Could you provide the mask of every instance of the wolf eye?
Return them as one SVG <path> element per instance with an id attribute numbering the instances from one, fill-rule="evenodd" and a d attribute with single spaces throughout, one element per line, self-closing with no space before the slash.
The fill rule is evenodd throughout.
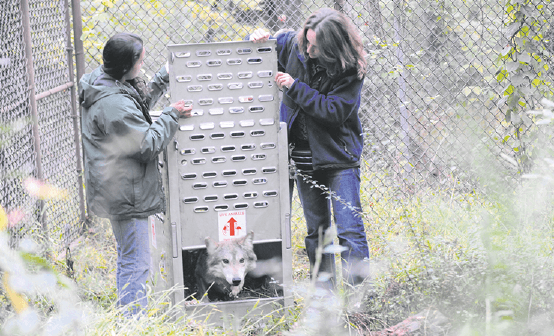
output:
<path id="1" fill-rule="evenodd" d="M 242 257 L 239 261 L 240 263 L 244 263 L 245 261 L 244 257 L 243 259 Z"/>
<path id="2" fill-rule="evenodd" d="M 224 259 L 221 261 L 225 264 L 229 264 L 229 260 L 228 259 Z"/>

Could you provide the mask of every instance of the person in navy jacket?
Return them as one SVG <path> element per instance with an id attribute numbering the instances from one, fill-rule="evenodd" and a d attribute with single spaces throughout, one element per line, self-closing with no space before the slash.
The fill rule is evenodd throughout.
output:
<path id="1" fill-rule="evenodd" d="M 331 216 L 333 215 L 339 242 L 343 248 L 341 254 L 344 280 L 353 285 L 360 284 L 369 274 L 369 250 L 363 221 L 361 216 L 360 185 L 360 162 L 363 146 L 363 130 L 358 114 L 361 100 L 361 91 L 366 70 L 365 54 L 360 36 L 349 18 L 334 9 L 324 8 L 311 14 L 299 32 L 290 31 L 277 34 L 278 72 L 274 80 L 283 92 L 280 108 L 280 119 L 287 123 L 291 162 L 297 167 L 296 182 L 307 225 L 307 234 L 305 242 L 313 276 L 317 276 L 321 283 L 333 286 L 335 282 L 334 253 L 323 253 L 318 274 L 314 274 L 317 255 L 316 250 L 326 231 L 331 225 Z M 265 30 L 259 28 L 247 38 L 254 42 L 264 42 L 273 37 Z M 314 187 L 312 181 L 328 188 L 332 196 L 320 188 Z"/>

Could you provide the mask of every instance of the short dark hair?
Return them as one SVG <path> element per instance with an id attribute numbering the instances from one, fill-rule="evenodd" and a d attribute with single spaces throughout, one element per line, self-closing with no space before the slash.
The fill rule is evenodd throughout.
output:
<path id="1" fill-rule="evenodd" d="M 309 16 L 297 37 L 300 49 L 306 58 L 308 58 L 306 33 L 311 29 L 316 33 L 316 39 L 318 46 L 319 53 L 318 60 L 327 70 L 329 76 L 334 77 L 339 75 L 350 69 L 356 69 L 360 80 L 365 74 L 367 65 L 363 48 L 363 43 L 360 36 L 351 20 L 344 14 L 330 8 L 323 8 L 316 11 Z"/>
<path id="2" fill-rule="evenodd" d="M 143 40 L 138 35 L 124 32 L 122 33 L 118 33 L 111 37 L 106 43 L 103 50 L 103 71 L 114 78 L 119 80 L 133 67 L 140 57 L 144 47 Z"/>

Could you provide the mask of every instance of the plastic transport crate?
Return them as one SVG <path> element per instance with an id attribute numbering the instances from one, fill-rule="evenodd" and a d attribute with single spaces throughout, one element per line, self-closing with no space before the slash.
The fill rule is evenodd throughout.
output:
<path id="1" fill-rule="evenodd" d="M 173 302 L 183 304 L 184 309 L 203 310 L 213 320 L 229 320 L 231 314 L 235 321 L 255 308 L 261 312 L 286 307 L 291 305 L 292 266 L 288 164 L 288 151 L 285 125 L 279 122 L 279 91 L 274 79 L 277 69 L 277 56 L 274 41 L 255 43 L 243 41 L 203 44 L 168 45 L 171 98 L 172 102 L 182 99 L 193 105 L 193 117 L 179 120 L 180 125 L 174 139 L 160 159 L 166 196 L 166 214 L 150 217 L 151 259 L 151 278 L 156 291 L 177 287 L 185 289 L 174 291 Z M 208 302 L 207 298 L 199 302 L 193 296 L 197 289 L 194 273 L 198 255 L 205 247 L 205 240 L 208 236 L 217 241 L 243 236 L 250 231 L 254 231 L 254 250 L 258 259 L 258 267 L 273 265 L 267 274 L 247 277 L 244 289 L 234 301 Z"/>

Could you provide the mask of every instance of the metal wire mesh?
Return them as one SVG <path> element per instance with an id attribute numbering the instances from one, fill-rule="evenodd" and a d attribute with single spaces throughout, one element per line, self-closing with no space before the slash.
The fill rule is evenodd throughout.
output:
<path id="1" fill-rule="evenodd" d="M 368 144 L 366 158 L 370 166 L 386 168 L 390 178 L 381 179 L 382 185 L 389 186 L 400 183 L 404 192 L 414 192 L 416 188 L 439 187 L 449 183 L 451 171 L 464 164 L 459 159 L 466 157 L 475 140 L 466 138 L 468 134 L 481 127 L 492 141 L 499 131 L 505 137 L 509 126 L 502 123 L 503 111 L 489 98 L 501 96 L 495 78 L 497 53 L 493 52 L 500 44 L 505 23 L 503 16 L 504 10 L 502 6 L 470 1 L 457 4 L 442 4 L 435 2 L 394 2 L 380 3 L 379 9 L 371 14 L 358 16 L 356 20 L 359 26 L 367 28 L 365 34 L 369 41 L 370 69 L 366 82 L 367 103 L 362 109 Z M 499 147 L 496 149 L 511 154 L 511 149 Z M 465 187 L 461 184 L 455 187 Z"/>
<path id="2" fill-rule="evenodd" d="M 30 117 L 30 112 L 28 96 L 28 82 L 22 32 L 22 21 L 18 0 L 9 0 L 1 3 L 0 28 L 0 57 L 2 61 L 0 68 L 0 110 L 0 123 L 3 127 L 0 137 L 0 162 L 1 168 L 0 191 L 2 206 L 9 210 L 22 208 L 27 210 L 36 208 L 36 202 L 23 191 L 20 175 L 36 175 L 35 156 L 31 127 L 28 121 Z M 12 237 L 17 237 L 17 233 L 25 231 L 25 227 L 13 230 Z"/>
<path id="3" fill-rule="evenodd" d="M 78 237 L 81 231 L 79 205 L 74 137 L 70 88 L 38 100 L 39 124 L 41 132 L 41 138 L 42 164 L 45 180 L 67 192 L 67 197 L 59 201 L 48 201 L 47 210 L 49 225 L 49 233 L 52 238 L 62 239 L 65 245 Z M 31 26 L 37 28 L 32 31 L 34 64 L 37 93 L 44 92 L 69 82 L 69 74 L 67 60 L 67 36 L 65 15 L 69 8 L 65 8 L 64 2 L 57 0 L 34 0 L 30 2 L 31 20 Z"/>
<path id="4" fill-rule="evenodd" d="M 32 232 L 49 238 L 54 248 L 61 249 L 79 235 L 81 230 L 74 137 L 71 100 L 71 91 L 67 89 L 54 93 L 47 92 L 69 82 L 67 55 L 66 9 L 64 2 L 55 0 L 48 1 L 34 0 L 29 2 L 29 15 L 30 19 L 35 89 L 37 96 L 41 96 L 37 101 L 38 128 L 40 140 L 40 152 L 35 145 L 35 134 L 32 129 L 29 82 L 27 71 L 29 64 L 25 51 L 24 32 L 21 3 L 19 0 L 9 0 L 1 2 L 0 21 L 0 58 L 4 59 L 4 66 L 0 67 L 1 72 L 0 81 L 2 87 L 0 123 L 5 128 L 0 132 L 1 180 L 1 204 L 8 212 L 19 211 L 26 215 L 22 220 L 10 228 L 13 244 L 17 243 L 20 238 Z M 23 181 L 28 177 L 38 177 L 50 184 L 65 191 L 68 196 L 61 199 L 47 199 L 44 204 L 28 193 L 23 187 Z M 43 176 L 38 176 L 37 164 L 40 159 Z M 42 231 L 46 226 L 47 232 Z"/>
<path id="5" fill-rule="evenodd" d="M 494 78 L 498 69 L 497 50 L 507 42 L 503 36 L 507 20 L 503 6 L 496 2 L 462 1 L 449 3 L 430 1 L 362 1 L 263 0 L 163 1 L 83 0 L 81 5 L 87 73 L 101 64 L 103 45 L 112 34 L 121 31 L 135 32 L 144 38 L 148 54 L 144 67 L 147 76 L 152 75 L 167 61 L 167 44 L 197 43 L 239 40 L 259 26 L 274 33 L 281 29 L 298 29 L 309 14 L 320 7 L 336 7 L 350 16 L 362 33 L 370 66 L 366 77 L 360 114 L 365 129 L 365 146 L 363 168 L 370 181 L 364 184 L 364 192 L 376 200 L 393 190 L 399 196 L 425 191 L 429 188 L 454 188 L 461 191 L 472 189 L 470 174 L 465 168 L 464 160 L 475 146 L 483 146 L 497 158 L 499 169 L 513 170 L 512 165 L 501 157 L 514 157 L 513 126 L 504 120 L 505 106 L 496 103 L 503 89 Z M 24 192 L 21 186 L 21 176 L 36 176 L 36 151 L 29 121 L 28 83 L 23 45 L 21 16 L 19 0 L 5 0 L 0 3 L 0 58 L 9 60 L 0 62 L 1 106 L 0 122 L 5 126 L 19 120 L 25 121 L 16 136 L 10 131 L 0 131 L 2 168 L 1 189 L 2 205 L 8 209 L 23 208 L 37 219 L 35 200 Z M 39 100 L 39 124 L 43 142 L 40 155 L 43 161 L 45 179 L 70 192 L 67 200 L 47 204 L 48 216 L 54 235 L 70 240 L 79 232 L 73 137 L 71 129 L 71 91 L 67 89 Z M 31 0 L 30 4 L 37 93 L 44 92 L 67 82 L 66 37 L 64 2 Z M 550 32 L 551 3 L 544 2 L 540 22 L 544 23 L 543 30 Z M 20 232 L 30 229 L 31 225 L 13 230 Z M 158 108 L 169 102 L 162 99 Z M 478 138 L 470 137 L 477 130 Z M 525 133 L 529 125 L 520 130 Z"/>
<path id="6" fill-rule="evenodd" d="M 101 49 L 108 37 L 119 31 L 132 31 L 144 37 L 148 54 L 145 66 L 147 75 L 152 74 L 166 61 L 166 44 L 239 40 L 259 26 L 273 33 L 284 28 L 298 29 L 310 12 L 322 7 L 336 7 L 349 15 L 362 32 L 370 66 L 365 82 L 360 113 L 365 131 L 364 169 L 372 178 L 372 185 L 364 190 L 377 199 L 393 188 L 401 196 L 430 188 L 452 187 L 464 191 L 472 188 L 468 174 L 464 169 L 464 160 L 479 141 L 498 158 L 498 166 L 510 171 L 511 165 L 501 159 L 500 152 L 513 158 L 514 152 L 509 142 L 498 141 L 513 133 L 513 126 L 504 121 L 505 106 L 496 104 L 502 89 L 496 81 L 498 47 L 506 43 L 503 34 L 506 25 L 505 10 L 501 4 L 493 2 L 469 1 L 447 3 L 431 1 L 418 2 L 384 1 L 314 1 L 310 0 L 268 1 L 219 0 L 209 1 L 156 1 L 127 3 L 119 0 L 105 1 L 83 1 L 84 40 L 88 71 L 101 64 Z M 464 183 L 452 183 L 454 176 L 466 178 Z M 482 135 L 476 140 L 467 135 L 477 132 Z M 548 9 L 544 11 L 545 19 L 550 13 Z"/>

